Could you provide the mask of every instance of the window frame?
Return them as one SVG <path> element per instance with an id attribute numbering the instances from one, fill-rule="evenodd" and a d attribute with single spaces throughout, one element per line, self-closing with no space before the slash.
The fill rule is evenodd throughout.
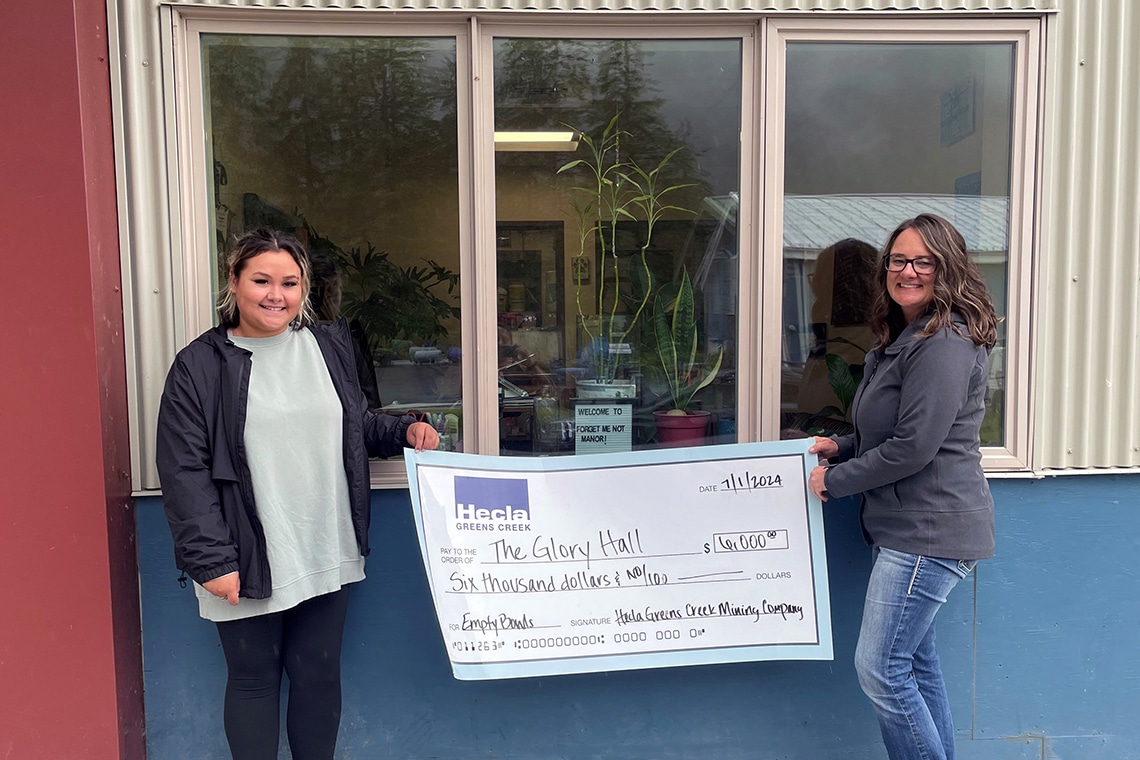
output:
<path id="1" fill-rule="evenodd" d="M 1005 43 L 1014 45 L 1010 159 L 1010 206 L 1003 427 L 1004 445 L 982 447 L 982 464 L 987 473 L 1027 471 L 1032 467 L 1032 362 L 1031 325 L 1037 219 L 1035 202 L 1038 194 L 1040 140 L 1043 19 L 1036 17 L 986 19 L 912 18 L 769 18 L 766 23 L 767 71 L 763 90 L 765 114 L 780 114 L 780 118 L 766 118 L 765 141 L 764 207 L 760 211 L 763 231 L 762 292 L 781 292 L 783 227 L 785 62 L 789 42 L 942 44 Z M 763 364 L 771 378 L 779 371 L 781 344 L 781 299 L 769 299 L 761 316 Z M 760 405 L 765 412 L 760 431 L 766 440 L 778 436 L 780 384 L 762 383 Z"/>
<path id="2" fill-rule="evenodd" d="M 175 246 L 175 276 L 181 276 L 180 303 L 175 306 L 175 345 L 182 347 L 213 324 L 212 263 L 200 253 L 210 249 L 205 234 L 211 229 L 208 184 L 211 180 L 208 133 L 205 125 L 206 97 L 202 68 L 202 34 L 223 34 L 254 36 L 434 37 L 454 39 L 456 47 L 456 90 L 458 114 L 469 113 L 472 93 L 470 70 L 470 25 L 457 20 L 431 21 L 421 18 L 402 20 L 384 18 L 368 24 L 331 20 L 267 20 L 261 15 L 244 14 L 235 18 L 211 12 L 200 16 L 174 15 L 177 57 L 176 65 L 178 112 L 176 135 L 178 150 L 178 221 L 179 239 Z M 470 122 L 457 119 L 460 277 L 460 304 L 473 303 L 477 281 L 468 211 L 472 206 L 474 168 L 472 164 Z M 407 488 L 406 464 L 401 460 L 370 460 L 370 478 L 372 488 Z M 478 429 L 478 404 L 472 404 L 473 392 L 471 372 L 465 364 L 462 376 L 463 409 L 465 418 Z M 461 323 L 461 349 L 464 356 L 477 356 L 476 346 L 464 313 Z"/>
<path id="3" fill-rule="evenodd" d="M 690 18 L 650 26 L 634 21 L 600 23 L 596 16 L 552 21 L 487 20 L 479 23 L 478 46 L 479 78 L 490 94 L 479 103 L 475 136 L 481 180 L 476 198 L 476 251 L 484 253 L 478 263 L 479 272 L 496 272 L 496 184 L 494 148 L 494 44 L 496 39 L 679 39 L 739 39 L 741 44 L 741 99 L 740 208 L 738 226 L 741 231 L 755 228 L 751 210 L 756 207 L 756 132 L 755 99 L 756 65 L 762 58 L 757 47 L 761 40 L 755 19 L 729 23 L 719 19 L 708 21 Z M 754 281 L 758 252 L 756 235 L 741 232 L 737 235 L 739 264 L 738 369 L 756 352 L 757 301 L 745 283 Z M 736 440 L 755 440 L 757 429 L 756 390 L 759 374 L 745 371 L 737 375 Z M 480 428 L 479 453 L 498 454 L 500 447 L 498 424 L 496 367 L 487 361 L 480 369 L 479 386 L 484 392 L 476 401 L 483 408 L 496 410 L 494 421 Z M 480 287 L 479 324 L 471 326 L 489 346 L 495 346 L 496 305 L 493 273 L 486 287 Z"/>
<path id="4" fill-rule="evenodd" d="M 195 8 L 164 8 L 169 53 L 162 63 L 167 83 L 165 111 L 171 246 L 169 312 L 175 352 L 212 323 L 211 270 L 204 236 L 209 228 L 207 147 L 200 35 L 208 34 L 449 37 L 455 39 L 457 78 L 461 340 L 463 356 L 483 356 L 496 345 L 494 117 L 493 48 L 495 38 L 740 38 L 742 47 L 737 440 L 773 440 L 779 436 L 781 329 L 781 285 L 783 218 L 784 80 L 787 45 L 794 42 L 941 43 L 1001 42 L 1014 44 L 1009 250 L 1004 446 L 983 448 L 983 465 L 988 472 L 1025 471 L 1031 467 L 1032 400 L 1030 330 L 1039 183 L 1043 17 L 983 18 L 892 16 L 831 17 L 746 14 L 702 18 L 690 15 L 653 18 L 653 24 L 628 14 L 541 15 L 530 13 L 353 14 L 348 21 L 343 14 Z M 493 361 L 464 362 L 462 377 L 465 449 L 474 453 L 498 453 L 497 375 Z M 373 488 L 407 488 L 403 461 L 372 461 Z M 141 389 L 146 408 L 138 419 L 152 419 L 163 379 L 154 378 Z M 171 335 L 139 342 L 166 353 Z M 149 465 L 137 487 L 157 488 L 157 479 Z M 153 434 L 136 430 L 136 441 L 153 441 Z M 146 365 L 167 365 L 165 356 Z"/>
<path id="5" fill-rule="evenodd" d="M 282 36 L 446 36 L 456 39 L 459 123 L 460 265 L 461 340 L 463 356 L 493 355 L 497 344 L 496 324 L 493 45 L 495 37 L 667 39 L 736 38 L 742 43 L 742 126 L 755 122 L 751 115 L 752 91 L 748 74 L 756 60 L 757 22 L 709 23 L 693 19 L 650 27 L 632 21 L 598 24 L 597 19 L 485 20 L 476 14 L 468 17 L 465 24 L 454 17 L 439 21 L 378 19 L 368 24 L 298 18 L 294 13 L 269 22 L 263 15 L 206 13 L 174 15 L 176 93 L 177 190 L 182 202 L 175 202 L 178 236 L 174 249 L 177 302 L 175 306 L 175 344 L 181 347 L 212 324 L 211 263 L 198 253 L 209 249 L 204 236 L 209 229 L 208 184 L 210 180 L 204 83 L 202 73 L 201 34 Z M 475 361 L 462 366 L 464 437 L 465 451 L 495 455 L 499 450 L 498 429 L 497 373 L 493 361 Z M 402 488 L 408 485 L 403 461 L 371 460 L 371 481 L 373 488 Z M 755 411 L 745 401 L 756 397 L 754 389 L 743 390 L 738 383 L 738 435 L 742 441 L 755 437 Z M 742 209 L 753 208 L 750 189 L 755 185 L 748 139 L 742 144 L 741 179 Z M 754 279 L 755 235 L 741 235 L 741 283 Z M 740 341 L 753 340 L 755 316 L 748 316 L 742 294 Z"/>

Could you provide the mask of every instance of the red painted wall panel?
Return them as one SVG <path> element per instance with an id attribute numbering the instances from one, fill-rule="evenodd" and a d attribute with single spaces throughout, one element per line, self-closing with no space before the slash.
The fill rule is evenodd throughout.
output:
<path id="1" fill-rule="evenodd" d="M 0 757 L 40 758 L 132 758 L 144 756 L 136 560 L 129 488 L 127 414 L 105 4 L 100 0 L 41 0 L 0 5 L 0 200 L 6 317 L 0 325 L 0 436 L 0 577 L 5 579 L 5 614 L 0 626 Z"/>

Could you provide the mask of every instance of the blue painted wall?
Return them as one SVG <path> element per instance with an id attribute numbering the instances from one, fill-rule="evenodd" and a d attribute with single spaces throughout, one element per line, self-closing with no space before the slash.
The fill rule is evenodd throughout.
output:
<path id="1" fill-rule="evenodd" d="M 825 508 L 836 660 L 832 662 L 759 663 L 482 682 L 453 681 L 431 604 L 406 492 L 374 492 L 373 547 L 366 581 L 354 587 L 344 650 L 345 702 L 338 756 L 344 758 L 576 760 L 595 759 L 648 760 L 757 758 L 795 760 L 885 758 L 873 713 L 859 690 L 851 664 L 871 555 L 860 537 L 854 501 L 832 501 Z M 1122 475 L 991 481 L 997 505 L 998 554 L 955 590 L 939 619 L 939 643 L 956 720 L 960 760 L 1042 759 L 1125 760 L 1140 755 L 1140 477 Z M 158 498 L 138 500 L 148 750 L 154 760 L 227 757 L 221 719 L 224 664 L 213 625 L 198 618 L 192 592 L 177 586 L 170 539 Z"/>

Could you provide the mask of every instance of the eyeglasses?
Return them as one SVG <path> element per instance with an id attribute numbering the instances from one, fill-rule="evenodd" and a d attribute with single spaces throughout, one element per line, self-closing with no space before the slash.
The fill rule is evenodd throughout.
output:
<path id="1" fill-rule="evenodd" d="M 910 259 L 900 255 L 889 255 L 884 260 L 884 264 L 886 269 L 891 272 L 902 272 L 909 263 L 914 272 L 921 275 L 930 274 L 934 273 L 937 268 L 937 263 L 935 259 L 924 257 Z"/>

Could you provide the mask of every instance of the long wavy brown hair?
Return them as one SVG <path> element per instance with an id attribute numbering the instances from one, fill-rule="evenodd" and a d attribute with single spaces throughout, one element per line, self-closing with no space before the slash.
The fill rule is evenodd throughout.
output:
<path id="1" fill-rule="evenodd" d="M 898 236 L 907 229 L 913 229 L 921 238 L 926 248 L 937 263 L 933 286 L 934 296 L 928 308 L 929 321 L 917 337 L 926 338 L 947 327 L 972 340 L 975 345 L 991 348 L 996 343 L 998 320 L 983 279 L 974 261 L 969 257 L 963 236 L 952 224 L 937 215 L 924 213 L 900 224 L 889 237 L 881 252 L 880 264 L 875 278 L 876 290 L 869 313 L 869 324 L 875 337 L 875 349 L 888 345 L 906 328 L 906 321 L 898 304 L 889 296 L 885 263 Z M 954 320 L 955 313 L 965 320 L 968 335 L 961 330 Z"/>

